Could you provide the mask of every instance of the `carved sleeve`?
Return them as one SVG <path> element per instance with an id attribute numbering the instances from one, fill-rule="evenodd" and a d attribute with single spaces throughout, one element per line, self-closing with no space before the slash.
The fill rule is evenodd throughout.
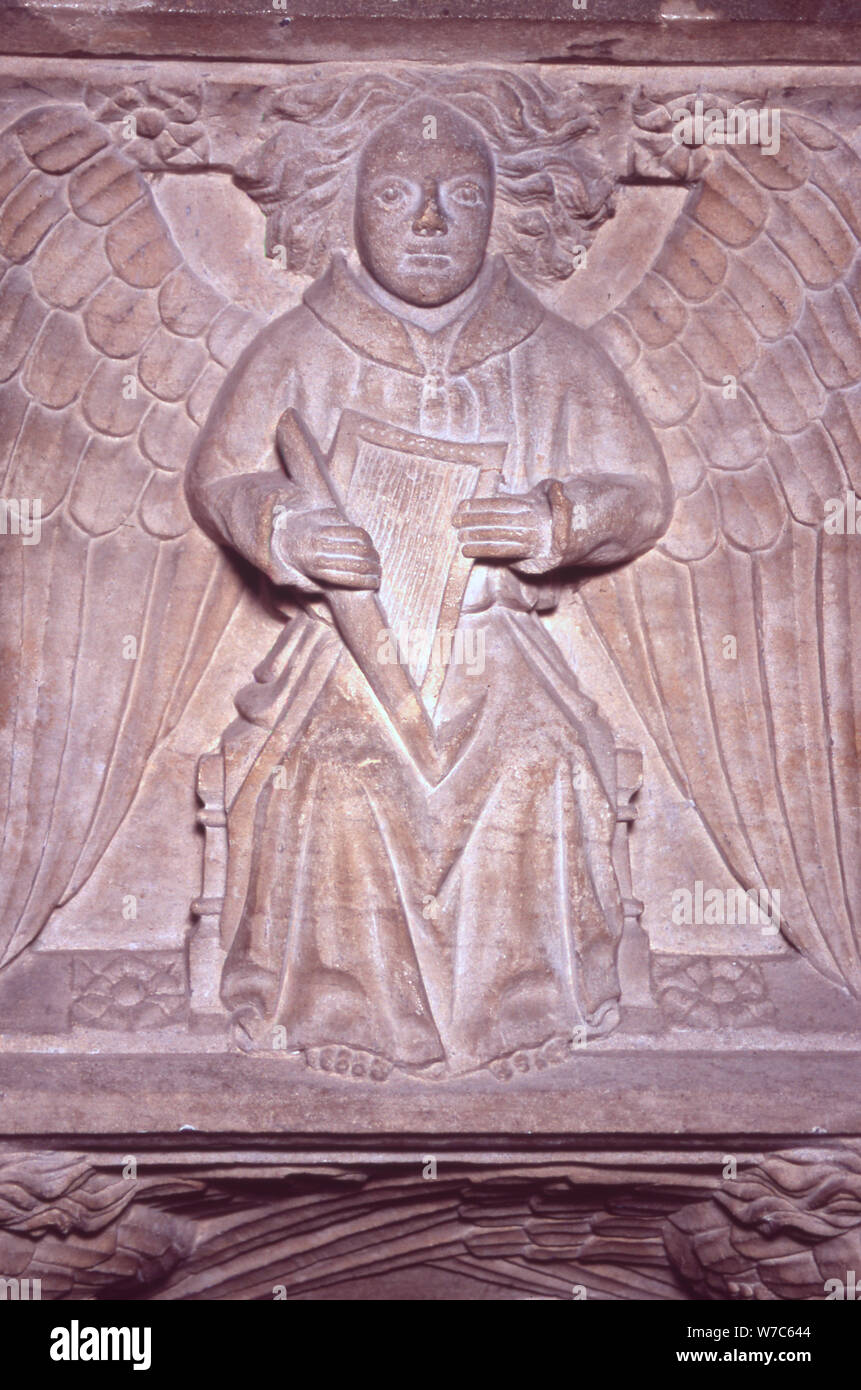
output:
<path id="1" fill-rule="evenodd" d="M 672 492 L 662 452 L 625 379 L 599 348 L 581 338 L 576 349 L 577 378 L 567 391 L 563 457 L 556 465 L 556 476 L 539 483 L 537 491 L 543 492 L 551 510 L 551 552 L 514 566 L 525 574 L 545 573 L 559 566 L 576 564 L 607 565 L 627 561 L 646 551 L 664 534 L 672 514 Z"/>
<path id="2" fill-rule="evenodd" d="M 280 557 L 272 543 L 279 521 L 291 514 L 308 510 L 310 503 L 299 486 L 288 477 L 275 449 L 276 426 L 290 392 L 290 372 L 277 343 L 284 331 L 283 321 L 272 326 L 239 362 L 223 385 L 190 462 L 186 486 L 190 507 L 198 523 L 215 539 L 232 547 L 278 584 L 288 584 L 307 592 L 319 592 L 319 587 Z"/>

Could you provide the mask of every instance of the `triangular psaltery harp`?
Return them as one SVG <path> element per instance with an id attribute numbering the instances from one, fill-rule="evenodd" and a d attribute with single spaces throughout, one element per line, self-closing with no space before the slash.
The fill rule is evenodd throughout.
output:
<path id="1" fill-rule="evenodd" d="M 329 469 L 349 520 L 368 532 L 381 559 L 379 599 L 393 638 L 429 710 L 434 708 L 443 679 L 472 562 L 462 555 L 452 517 L 460 502 L 477 495 L 490 495 L 496 490 L 507 445 L 458 443 L 413 434 L 347 410 L 341 416 L 330 455 Z"/>
<path id="2" fill-rule="evenodd" d="M 380 662 L 380 638 L 384 628 L 407 669 L 426 709 L 432 714 L 444 679 L 472 561 L 462 555 L 452 517 L 459 504 L 470 497 L 493 495 L 499 482 L 506 449 L 506 443 L 459 443 L 411 433 L 347 409 L 342 413 L 327 461 L 322 459 L 295 412 L 287 412 L 313 452 L 313 478 L 310 456 L 299 470 L 304 484 L 322 502 L 321 481 L 348 520 L 368 532 L 381 560 L 381 584 L 374 601 L 377 611 L 376 652 L 366 651 L 367 663 Z M 285 439 L 281 449 L 293 470 L 297 462 L 295 437 L 292 445 Z M 357 608 L 357 595 L 343 595 L 340 605 Z M 359 659 L 376 688 L 380 676 Z M 358 599 L 367 606 L 369 594 Z"/>

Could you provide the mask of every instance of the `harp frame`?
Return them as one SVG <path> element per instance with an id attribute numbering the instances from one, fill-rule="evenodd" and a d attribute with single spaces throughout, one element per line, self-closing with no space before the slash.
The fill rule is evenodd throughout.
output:
<path id="1" fill-rule="evenodd" d="M 457 469 L 459 482 L 467 484 L 457 500 L 493 495 L 498 487 L 507 450 L 506 442 L 458 442 L 412 432 L 349 409 L 342 411 L 326 463 L 332 486 L 344 515 L 354 524 L 363 527 L 377 546 L 374 520 L 352 486 L 356 468 L 364 446 L 388 453 L 449 466 L 449 479 Z M 447 658 L 460 617 L 463 599 L 474 562 L 463 554 L 459 545 L 453 540 L 445 574 L 440 575 L 432 565 L 428 569 L 428 583 L 440 591 L 427 665 L 420 681 L 415 682 L 423 703 L 433 716 L 447 669 Z M 384 592 L 377 595 L 380 606 L 389 622 Z M 405 527 L 404 544 L 409 544 L 409 528 Z M 450 516 L 442 523 L 451 526 Z"/>

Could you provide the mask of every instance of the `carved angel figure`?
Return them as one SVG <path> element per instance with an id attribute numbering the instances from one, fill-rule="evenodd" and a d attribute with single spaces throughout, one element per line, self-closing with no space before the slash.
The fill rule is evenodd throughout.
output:
<path id="1" fill-rule="evenodd" d="M 5 717 L 0 753 L 7 796 L 0 965 L 12 963 L 92 874 L 128 813 L 142 773 L 197 689 L 246 582 L 251 562 L 293 612 L 223 738 L 229 844 L 222 997 L 251 1036 L 278 1024 L 292 1049 L 340 1049 L 355 1074 L 505 1068 L 512 1055 L 555 1061 L 575 1028 L 607 1032 L 617 1021 L 621 896 L 610 848 L 617 808 L 614 738 L 593 702 L 585 697 L 541 617 L 575 587 L 583 622 L 610 656 L 660 758 L 734 877 L 748 888 L 780 888 L 781 930 L 820 972 L 861 994 L 858 942 L 858 670 L 849 633 L 861 590 L 855 537 L 823 532 L 826 503 L 859 486 L 858 159 L 834 131 L 804 112 L 784 112 L 777 155 L 740 145 L 692 154 L 671 141 L 671 107 L 634 105 L 630 163 L 614 177 L 690 183 L 686 204 L 643 282 L 588 333 L 557 317 L 532 288 L 558 286 L 610 209 L 614 180 L 580 141 L 596 127 L 571 84 L 501 72 L 445 70 L 297 79 L 275 103 L 276 131 L 244 158 L 210 149 L 195 121 L 201 101 L 139 90 L 47 102 L 31 93 L 0 140 L 3 497 L 41 499 L 41 543 L 26 547 L 1 538 Z M 266 212 L 268 247 L 310 280 L 301 301 L 267 323 L 227 301 L 185 262 L 153 194 L 152 173 L 208 163 L 233 175 Z M 117 124 L 131 107 L 147 113 L 126 148 Z M 737 661 L 723 659 L 724 634 L 737 638 Z"/>
<path id="2" fill-rule="evenodd" d="M 198 520 L 218 539 L 235 547 L 274 581 L 306 592 L 308 600 L 271 657 L 269 679 L 239 709 L 249 723 L 266 717 L 272 731 L 230 804 L 231 873 L 224 938 L 231 943 L 221 992 L 226 1001 L 285 1027 L 289 1044 L 304 1050 L 336 1045 L 405 1068 L 492 1063 L 518 1051 L 562 1046 L 578 1025 L 605 1029 L 619 1012 L 615 953 L 623 918 L 610 852 L 616 819 L 610 733 L 581 693 L 537 615 L 553 603 L 562 566 L 627 561 L 658 539 L 670 517 L 670 493 L 660 450 L 625 382 L 600 347 L 546 310 L 499 257 L 486 257 L 494 203 L 495 161 L 480 127 L 452 107 L 423 97 L 383 121 L 361 150 L 356 178 L 354 267 L 339 256 L 307 290 L 303 304 L 272 324 L 246 353 L 217 398 L 189 470 L 189 497 Z M 303 483 L 302 433 L 278 431 L 285 410 L 295 408 L 320 451 L 328 454 L 346 407 L 419 437 L 461 443 L 501 440 L 506 446 L 497 495 L 466 493 L 446 477 L 425 532 L 402 553 L 410 516 L 433 483 L 418 455 L 398 455 L 375 483 L 383 518 L 403 536 L 382 559 L 357 519 Z M 455 620 L 455 639 L 468 627 L 484 669 L 449 660 L 433 700 L 419 670 L 395 663 L 404 688 L 381 690 L 373 637 L 351 662 L 324 603 L 333 590 L 381 592 L 380 632 L 396 601 L 409 634 L 440 607 L 419 588 L 439 578 L 440 600 L 457 544 L 473 564 Z M 249 733 L 240 727 L 227 765 L 241 759 Z M 397 718 L 419 686 L 412 724 Z M 385 562 L 402 570 L 386 591 Z"/>

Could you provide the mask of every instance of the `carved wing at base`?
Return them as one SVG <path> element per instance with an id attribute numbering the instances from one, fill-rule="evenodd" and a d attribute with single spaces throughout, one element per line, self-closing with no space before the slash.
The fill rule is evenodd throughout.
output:
<path id="1" fill-rule="evenodd" d="M 139 169 L 83 106 L 55 104 L 31 109 L 0 134 L 0 343 L 0 455 L 6 518 L 41 507 L 41 537 L 32 545 L 8 534 L 0 539 L 0 600 L 6 652 L 0 742 L 0 787 L 6 816 L 0 870 L 0 964 L 10 961 L 36 937 L 53 909 L 85 883 L 130 806 L 149 755 L 177 722 L 242 591 L 233 566 L 190 520 L 183 493 L 183 469 L 192 444 L 224 374 L 257 324 L 187 268 Z"/>
<path id="2" fill-rule="evenodd" d="M 713 152 L 653 267 L 617 310 L 599 323 L 598 334 L 634 387 L 665 451 L 676 490 L 675 519 L 660 545 L 635 565 L 593 580 L 583 592 L 588 612 L 683 797 L 695 804 L 730 873 L 746 886 L 778 894 L 784 933 L 822 973 L 861 994 L 861 799 L 857 772 L 861 738 L 861 661 L 857 639 L 861 599 L 861 540 L 853 534 L 831 534 L 822 523 L 840 500 L 861 489 L 861 166 L 849 146 L 820 122 L 784 111 L 778 154 L 744 143 Z"/>

